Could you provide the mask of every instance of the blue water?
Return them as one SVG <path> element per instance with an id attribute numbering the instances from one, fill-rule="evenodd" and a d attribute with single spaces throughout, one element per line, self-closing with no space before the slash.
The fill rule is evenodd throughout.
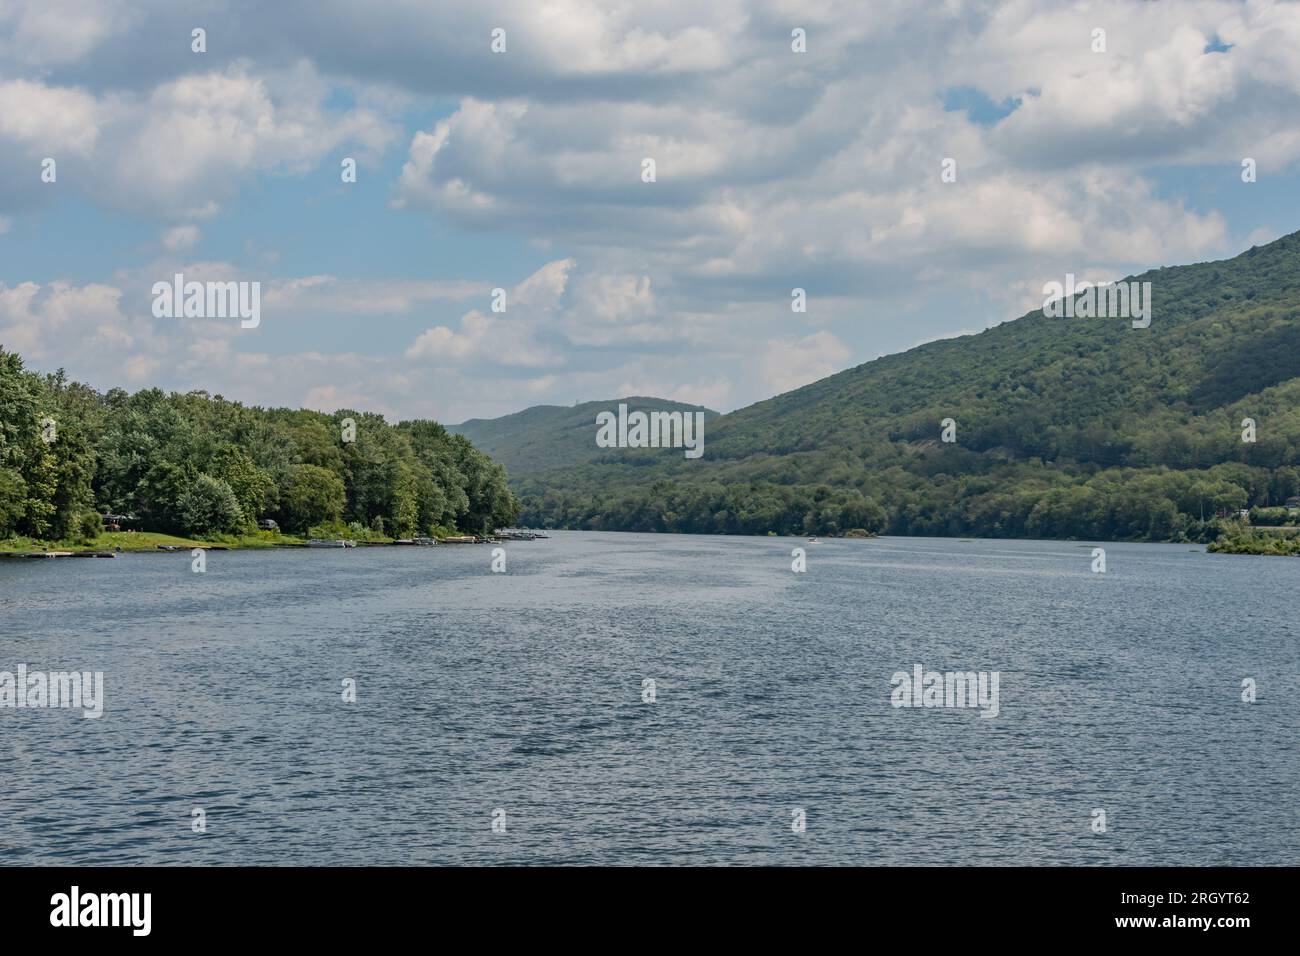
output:
<path id="1" fill-rule="evenodd" d="M 105 715 L 96 721 L 69 710 L 0 709 L 0 862 L 215 864 L 1279 864 L 1300 862 L 1298 560 L 1206 554 L 1196 546 L 1107 544 L 1107 573 L 1091 573 L 1091 544 L 937 539 L 804 540 L 559 532 L 548 541 L 507 544 L 507 573 L 492 574 L 489 546 L 209 553 L 206 573 L 191 573 L 189 554 L 125 555 L 116 560 L 0 561 L 0 670 L 103 670 Z M 928 670 L 999 672 L 1000 714 L 990 720 L 975 709 L 892 708 L 890 676 L 920 663 Z M 790 571 L 794 546 L 807 548 L 808 572 Z M 1257 703 L 1240 700 L 1245 677 L 1258 682 Z M 356 680 L 357 702 L 342 702 L 342 679 Z M 206 833 L 191 830 L 193 808 L 206 813 Z M 1093 810 L 1106 810 L 1106 833 L 1093 832 Z M 493 811 L 505 811 L 505 833 L 492 832 Z M 655 680 L 656 700 L 642 702 L 645 678 Z M 805 812 L 806 832 L 791 830 L 794 810 Z"/>

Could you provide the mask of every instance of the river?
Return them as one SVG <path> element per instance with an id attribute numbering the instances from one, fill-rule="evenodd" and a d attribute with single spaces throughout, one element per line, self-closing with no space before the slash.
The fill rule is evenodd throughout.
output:
<path id="1" fill-rule="evenodd" d="M 103 672 L 103 716 L 68 709 L 0 707 L 0 864 L 1284 864 L 1300 860 L 1297 560 L 1208 554 L 1196 545 L 1106 544 L 1106 573 L 1093 573 L 1092 543 L 934 539 L 828 540 L 556 532 L 547 540 L 506 544 L 506 572 L 493 573 L 491 546 L 209 552 L 199 574 L 187 554 L 126 554 L 115 560 L 0 561 L 0 670 Z M 892 674 L 922 671 L 997 673 L 998 707 L 897 707 Z M 791 571 L 795 547 L 806 549 L 806 572 Z M 1255 681 L 1256 702 L 1242 701 L 1245 680 Z"/>

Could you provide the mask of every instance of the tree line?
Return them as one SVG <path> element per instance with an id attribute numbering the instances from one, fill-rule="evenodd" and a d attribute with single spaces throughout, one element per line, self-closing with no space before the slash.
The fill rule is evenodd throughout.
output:
<path id="1" fill-rule="evenodd" d="M 921 474 L 898 467 L 861 474 L 844 484 L 777 484 L 761 480 L 742 482 L 656 480 L 649 487 L 608 483 L 602 491 L 589 491 L 590 483 L 579 482 L 576 490 L 538 489 L 521 495 L 521 522 L 530 526 L 577 529 L 727 534 L 838 535 L 854 531 L 907 535 L 1162 541 L 1207 541 L 1219 534 L 1226 520 L 1236 522 L 1248 508 L 1258 524 L 1281 525 L 1294 522 L 1295 515 L 1273 504 L 1300 493 L 1300 467 L 1270 469 L 1230 463 L 1202 470 L 1069 467 L 1041 461 L 1033 463 L 1009 463 L 975 474 Z"/>
<path id="2" fill-rule="evenodd" d="M 305 534 L 367 533 L 394 537 L 461 532 L 479 533 L 517 521 L 518 505 L 501 466 L 434 421 L 418 420 L 389 424 L 378 414 L 341 410 L 331 415 L 312 411 L 248 406 L 200 391 L 179 394 L 149 388 L 132 394 L 116 388 L 103 393 L 58 373 L 43 375 L 25 369 L 19 356 L 0 347 L 0 538 L 20 536 L 41 540 L 88 538 L 100 532 L 106 513 L 132 517 L 141 530 L 198 536 L 251 533 L 260 521 L 273 520 L 286 532 Z"/>

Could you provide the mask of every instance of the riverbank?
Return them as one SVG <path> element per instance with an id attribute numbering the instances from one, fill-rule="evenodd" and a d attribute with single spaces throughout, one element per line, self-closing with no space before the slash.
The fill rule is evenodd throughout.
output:
<path id="1" fill-rule="evenodd" d="M 0 557 L 29 555 L 45 552 L 158 552 L 195 549 L 246 550 L 277 548 L 307 548 L 310 538 L 275 532 L 260 532 L 242 535 L 224 535 L 201 539 L 151 532 L 106 532 L 89 539 L 47 541 L 18 537 L 0 540 Z M 1222 535 L 1205 548 L 1209 553 L 1300 556 L 1300 528 L 1280 527 L 1275 529 L 1255 527 Z M 529 540 L 523 535 L 484 538 L 472 535 L 446 535 L 436 539 L 439 544 L 477 543 L 486 541 Z M 373 535 L 367 538 L 345 535 L 360 547 L 409 546 L 412 541 Z M 821 536 L 824 540 L 880 537 L 874 533 L 854 529 L 839 536 Z"/>
<path id="2" fill-rule="evenodd" d="M 105 532 L 91 538 L 50 541 L 19 537 L 0 540 L 0 555 L 63 551 L 70 552 L 150 552 L 173 548 L 187 550 L 198 548 L 212 549 L 216 548 L 235 549 L 270 548 L 282 544 L 306 544 L 305 539 L 262 532 L 254 535 L 240 535 L 220 536 L 211 540 L 203 540 L 152 532 Z"/>
<path id="3" fill-rule="evenodd" d="M 1254 527 L 1244 531 L 1223 535 L 1207 545 L 1207 552 L 1213 553 L 1232 554 L 1300 556 L 1300 529 L 1281 527 L 1275 529 Z"/>
<path id="4" fill-rule="evenodd" d="M 71 554 L 133 552 L 163 553 L 170 551 L 187 551 L 197 548 L 212 550 L 250 550 L 276 548 L 307 548 L 310 538 L 275 532 L 258 532 L 254 534 L 216 536 L 210 539 L 197 539 L 160 533 L 127 531 L 123 532 L 105 532 L 93 538 L 50 541 L 16 537 L 0 540 L 0 557 L 35 555 L 46 553 Z M 414 542 L 409 539 L 397 539 L 374 535 L 362 538 L 350 534 L 343 537 L 360 547 L 411 546 Z M 532 540 L 521 535 L 509 535 L 500 539 L 468 535 L 447 535 L 433 539 L 414 539 L 418 541 L 436 540 L 440 544 L 476 543 L 503 540 Z"/>

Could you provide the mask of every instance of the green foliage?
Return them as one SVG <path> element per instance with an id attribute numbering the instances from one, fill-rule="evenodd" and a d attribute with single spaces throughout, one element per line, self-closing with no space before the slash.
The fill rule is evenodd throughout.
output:
<path id="1" fill-rule="evenodd" d="M 27 489 L 26 484 L 20 472 L 12 468 L 0 467 L 0 538 L 13 533 L 19 527 L 27 509 Z"/>
<path id="2" fill-rule="evenodd" d="M 102 532 L 102 520 L 100 515 L 92 509 L 82 513 L 78 529 L 78 540 L 85 541 L 93 540 Z"/>
<path id="3" fill-rule="evenodd" d="M 1300 537 L 1293 533 L 1288 535 L 1264 532 L 1242 530 L 1221 536 L 1207 546 L 1209 552 L 1236 554 L 1275 555 L 1284 556 L 1289 555 L 1300 556 Z"/>
<path id="4" fill-rule="evenodd" d="M 353 539 L 359 541 L 387 542 L 393 539 L 384 534 L 382 530 L 371 527 L 366 527 L 357 521 L 347 522 L 340 520 L 331 520 L 312 526 L 306 530 L 304 537 L 315 539 Z"/>
<path id="5" fill-rule="evenodd" d="M 199 535 L 233 533 L 239 529 L 244 519 L 238 500 L 229 484 L 223 480 L 201 473 L 191 485 L 182 492 L 177 503 L 177 509 L 184 532 L 193 535 Z"/>
<path id="6" fill-rule="evenodd" d="M 276 484 L 270 473 L 256 466 L 246 453 L 233 446 L 228 446 L 216 454 L 215 472 L 230 488 L 245 519 L 254 524 L 266 510 L 275 508 L 277 494 Z"/>
<path id="7" fill-rule="evenodd" d="M 1257 507 L 1250 510 L 1250 521 L 1252 525 L 1263 526 L 1280 526 L 1300 523 L 1300 514 L 1295 513 L 1284 507 L 1275 507 L 1263 508 Z"/>
<path id="8" fill-rule="evenodd" d="M 67 384 L 61 371 L 45 378 L 24 371 L 19 357 L 0 348 L 0 500 L 0 536 L 68 537 L 78 531 L 81 514 L 89 504 L 91 472 L 85 425 L 75 417 L 85 403 L 89 390 Z"/>
<path id="9" fill-rule="evenodd" d="M 299 464 L 291 468 L 288 479 L 281 493 L 281 504 L 282 527 L 291 532 L 301 532 L 315 525 L 340 520 L 346 501 L 346 492 L 343 480 L 327 469 L 315 465 Z"/>
<path id="10" fill-rule="evenodd" d="M 149 529 L 172 533 L 178 533 L 184 530 L 184 519 L 180 511 L 179 503 L 197 476 L 190 469 L 172 462 L 163 460 L 149 467 L 128 500 L 128 508 L 139 513 L 144 524 Z"/>
<path id="11" fill-rule="evenodd" d="M 183 394 L 147 389 L 131 395 L 117 388 L 101 394 L 56 374 L 43 376 L 24 370 L 19 356 L 0 348 L 0 540 L 19 537 L 49 541 L 98 536 L 99 512 L 134 515 L 141 531 L 212 536 L 251 532 L 257 519 L 274 518 L 288 531 L 303 532 L 316 525 L 340 522 L 374 536 L 486 531 L 516 521 L 519 504 L 507 486 L 505 471 L 463 438 L 428 420 L 389 425 L 381 416 L 347 411 L 329 415 L 310 411 L 250 407 L 199 391 Z M 346 416 L 356 420 L 356 442 L 343 442 L 341 423 Z M 56 423 L 56 440 L 43 441 L 41 422 L 48 417 Z"/>

